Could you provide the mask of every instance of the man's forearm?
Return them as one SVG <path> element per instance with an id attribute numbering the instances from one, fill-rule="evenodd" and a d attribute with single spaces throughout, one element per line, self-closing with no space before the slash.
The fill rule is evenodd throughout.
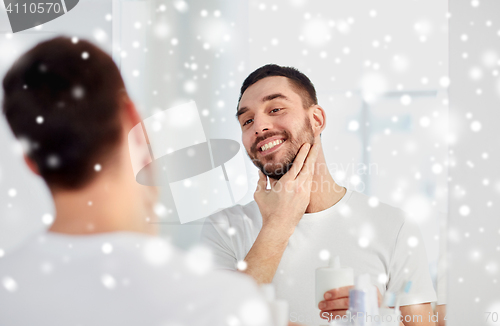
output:
<path id="1" fill-rule="evenodd" d="M 403 324 L 406 326 L 435 326 L 435 324 L 430 317 L 433 313 L 432 307 L 430 303 L 425 303 L 419 304 L 405 306 L 401 306 L 400 309 L 403 319 Z"/>
<path id="2" fill-rule="evenodd" d="M 260 232 L 250 251 L 248 253 L 245 259 L 247 266 L 245 273 L 252 276 L 258 283 L 270 283 L 272 280 L 275 274 L 287 245 L 289 238 L 294 231 L 283 230 L 277 227 L 263 227 Z"/>

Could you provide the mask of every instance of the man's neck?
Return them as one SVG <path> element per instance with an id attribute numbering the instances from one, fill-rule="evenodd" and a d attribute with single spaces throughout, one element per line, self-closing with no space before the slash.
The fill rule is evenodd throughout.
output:
<path id="1" fill-rule="evenodd" d="M 153 219 L 154 214 L 145 208 L 141 192 L 140 185 L 135 184 L 134 180 L 114 175 L 110 176 L 101 176 L 90 184 L 81 189 L 69 191 L 63 190 L 53 191 L 53 195 L 56 212 L 56 219 L 48 231 L 69 234 L 88 234 L 108 232 L 125 231 L 153 234 L 157 233 L 156 227 L 147 219 Z"/>
<path id="2" fill-rule="evenodd" d="M 341 200 L 346 193 L 346 188 L 338 185 L 334 180 L 329 171 L 325 160 L 324 155 L 321 150 L 318 156 L 317 162 L 316 162 L 311 191 L 310 201 L 308 206 L 306 209 L 306 213 L 312 213 L 322 211 L 331 207 Z"/>

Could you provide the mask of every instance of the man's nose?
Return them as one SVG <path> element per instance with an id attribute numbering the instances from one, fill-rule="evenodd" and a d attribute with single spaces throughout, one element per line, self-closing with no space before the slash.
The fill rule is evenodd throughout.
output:
<path id="1" fill-rule="evenodd" d="M 254 130 L 256 135 L 258 135 L 264 132 L 272 129 L 272 124 L 270 120 L 265 117 L 261 117 L 255 117 L 254 120 Z"/>

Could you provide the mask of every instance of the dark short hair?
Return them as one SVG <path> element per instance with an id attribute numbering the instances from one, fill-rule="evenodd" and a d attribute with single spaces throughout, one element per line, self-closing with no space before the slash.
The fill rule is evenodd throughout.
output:
<path id="1" fill-rule="evenodd" d="M 246 78 L 241 87 L 238 105 L 243 95 L 247 88 L 262 79 L 273 76 L 280 76 L 287 77 L 296 93 L 300 95 L 301 97 L 304 108 L 307 108 L 318 103 L 316 93 L 314 86 L 308 77 L 302 73 L 297 69 L 293 67 L 280 66 L 275 64 L 268 64 L 255 70 Z"/>
<path id="2" fill-rule="evenodd" d="M 103 163 L 119 142 L 122 129 L 119 117 L 122 95 L 126 95 L 124 83 L 117 67 L 109 55 L 89 42 L 62 37 L 58 37 L 40 43 L 20 57 L 8 71 L 3 81 L 4 96 L 3 105 L 3 112 L 15 136 L 28 144 L 27 156 L 36 163 L 39 172 L 49 186 L 70 189 L 80 188 L 92 180 L 96 174 L 94 167 L 98 163 L 105 169 Z"/>

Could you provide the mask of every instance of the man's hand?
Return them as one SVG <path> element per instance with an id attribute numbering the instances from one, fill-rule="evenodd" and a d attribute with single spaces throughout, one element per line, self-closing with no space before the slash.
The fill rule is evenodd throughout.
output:
<path id="1" fill-rule="evenodd" d="M 265 175 L 260 172 L 260 177 L 254 197 L 259 207 L 263 220 L 262 228 L 252 247 L 245 258 L 248 267 L 244 272 L 250 275 L 259 283 L 270 283 L 274 276 L 290 237 L 293 233 L 296 226 L 302 217 L 309 203 L 314 168 L 319 150 L 319 144 L 314 144 L 311 148 L 310 144 L 303 144 L 297 155 L 291 168 L 280 180 L 271 180 L 271 189 L 266 189 L 267 179 Z"/>
<path id="2" fill-rule="evenodd" d="M 330 321 L 336 317 L 334 316 L 344 316 L 346 312 L 349 307 L 349 291 L 355 286 L 346 286 L 327 291 L 324 295 L 325 300 L 319 303 L 318 308 L 321 310 L 320 315 L 321 318 L 326 319 L 325 316 L 327 316 Z M 379 308 L 382 302 L 382 296 L 377 286 L 377 295 Z"/>
<path id="3" fill-rule="evenodd" d="M 300 220 L 309 204 L 312 180 L 314 172 L 314 167 L 318 153 L 319 143 L 312 146 L 307 143 L 302 145 L 298 153 L 290 170 L 279 180 L 271 180 L 271 189 L 266 189 L 267 183 L 267 177 L 259 170 L 259 179 L 257 189 L 254 195 L 254 198 L 258 205 L 263 219 L 263 229 L 270 226 L 293 232 L 293 230 Z"/>
<path id="4" fill-rule="evenodd" d="M 321 311 L 319 316 L 323 319 L 331 320 L 335 319 L 335 316 L 344 316 L 349 306 L 349 290 L 353 288 L 353 285 L 326 291 L 324 295 L 325 300 L 319 303 L 318 307 Z M 430 303 L 426 303 L 422 304 L 418 304 L 405 306 L 400 307 L 403 321 L 407 315 L 408 319 L 412 320 L 408 322 L 400 322 L 400 326 L 435 326 L 434 322 L 429 321 L 428 316 L 432 313 L 432 309 Z M 377 286 L 378 307 L 381 306 L 383 298 Z"/>

